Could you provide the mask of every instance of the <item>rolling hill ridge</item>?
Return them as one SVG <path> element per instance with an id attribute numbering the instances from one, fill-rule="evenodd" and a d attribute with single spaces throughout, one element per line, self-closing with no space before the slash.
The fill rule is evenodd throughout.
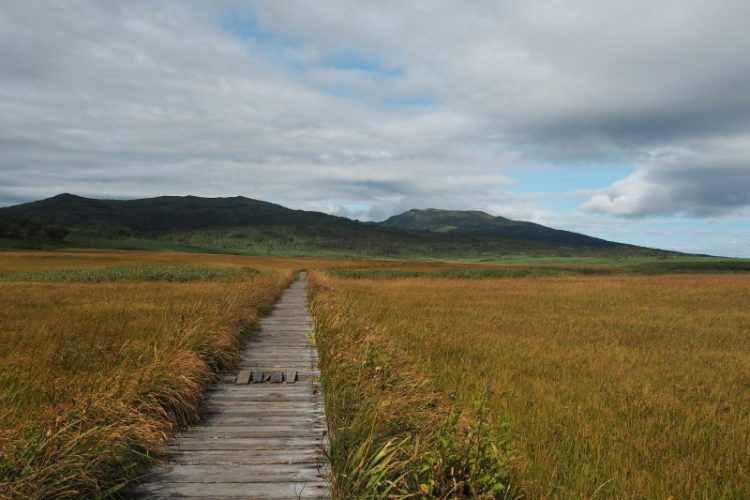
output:
<path id="1" fill-rule="evenodd" d="M 224 198 L 205 198 L 193 196 L 167 196 L 130 200 L 100 200 L 64 193 L 47 199 L 8 207 L 0 208 L 0 213 L 31 218 L 44 218 L 53 217 L 60 224 L 70 227 L 86 223 L 94 223 L 127 228 L 145 232 L 199 229 L 211 227 L 254 226 L 261 225 L 326 224 L 355 224 L 352 220 L 316 212 L 290 209 L 280 205 L 239 196 Z"/>
<path id="2" fill-rule="evenodd" d="M 312 255 L 435 258 L 494 258 L 505 255 L 610 256 L 671 255 L 675 253 L 612 242 L 572 232 L 558 230 L 530 222 L 516 221 L 476 211 L 459 211 L 432 209 L 407 211 L 381 222 L 363 222 L 313 211 L 295 210 L 276 204 L 244 197 L 210 198 L 191 196 L 168 196 L 131 200 L 100 200 L 65 193 L 43 200 L 0 208 L 0 215 L 49 220 L 70 228 L 69 244 L 118 248 L 140 248 L 145 240 L 171 246 L 186 245 L 198 250 L 277 255 Z"/>
<path id="3" fill-rule="evenodd" d="M 486 236 L 498 236 L 565 245 L 570 246 L 587 246 L 598 247 L 615 246 L 617 243 L 568 231 L 554 229 L 535 223 L 508 219 L 503 217 L 495 216 L 479 211 L 464 211 L 433 209 L 418 210 L 414 209 L 392 217 L 378 224 L 383 226 L 404 229 L 428 230 L 433 232 L 466 234 Z"/>

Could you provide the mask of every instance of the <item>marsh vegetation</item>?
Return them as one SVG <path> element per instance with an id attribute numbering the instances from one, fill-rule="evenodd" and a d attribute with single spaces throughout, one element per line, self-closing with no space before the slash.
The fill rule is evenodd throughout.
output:
<path id="1" fill-rule="evenodd" d="M 526 498 L 744 498 L 750 494 L 750 276 L 725 274 L 640 276 L 627 274 L 539 276 L 522 279 L 464 279 L 434 275 L 384 280 L 383 271 L 335 272 L 324 280 L 339 307 L 328 320 L 342 324 L 363 343 L 383 346 L 408 362 L 428 386 L 452 397 L 463 411 L 469 410 L 483 397 L 491 423 L 511 449 L 509 484 L 514 492 Z M 406 415 L 418 405 L 407 404 Z"/>
<path id="2" fill-rule="evenodd" d="M 159 456 L 171 434 L 198 417 L 203 389 L 236 362 L 241 342 L 297 271 L 307 268 L 330 427 L 333 492 L 337 498 L 668 498 L 743 498 L 750 495 L 750 276 L 747 261 L 635 260 L 630 267 L 607 261 L 566 263 L 553 260 L 511 264 L 261 257 L 209 254 L 79 250 L 0 252 L 0 498 L 113 498 Z"/>

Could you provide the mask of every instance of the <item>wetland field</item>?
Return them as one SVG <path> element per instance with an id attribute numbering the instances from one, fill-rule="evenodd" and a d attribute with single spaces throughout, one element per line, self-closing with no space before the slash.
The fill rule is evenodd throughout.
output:
<path id="1" fill-rule="evenodd" d="M 202 391 L 221 373 L 234 367 L 242 341 L 299 270 L 306 269 L 322 369 L 331 440 L 332 488 L 335 498 L 580 498 L 687 499 L 746 498 L 750 496 L 750 282 L 744 263 L 685 265 L 639 262 L 639 266 L 603 265 L 456 263 L 429 261 L 347 260 L 148 252 L 82 251 L 0 251 L 0 498 L 117 498 L 123 486 L 157 460 L 170 435 L 199 416 Z"/>

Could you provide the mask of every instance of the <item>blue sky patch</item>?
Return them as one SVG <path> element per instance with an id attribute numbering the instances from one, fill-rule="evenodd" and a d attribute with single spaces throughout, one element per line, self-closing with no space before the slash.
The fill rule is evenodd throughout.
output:
<path id="1" fill-rule="evenodd" d="M 323 88 L 322 91 L 326 94 L 330 96 L 342 99 L 357 100 L 364 100 L 363 96 L 358 93 L 351 90 L 340 88 L 332 88 Z"/>
<path id="2" fill-rule="evenodd" d="M 262 28 L 256 16 L 250 13 L 244 13 L 232 12 L 225 15 L 220 18 L 220 24 L 223 30 L 241 39 L 251 39 L 262 45 L 275 48 L 284 48 L 296 45 L 294 41 L 278 34 Z"/>
<path id="3" fill-rule="evenodd" d="M 516 193 L 538 193 L 542 192 L 561 193 L 573 192 L 579 190 L 599 189 L 607 187 L 613 183 L 626 177 L 635 171 L 635 167 L 618 165 L 585 166 L 587 167 L 558 165 L 553 168 L 535 169 L 508 172 L 507 176 L 519 183 L 510 190 Z"/>
<path id="4" fill-rule="evenodd" d="M 428 98 L 424 97 L 416 97 L 390 97 L 382 99 L 382 104 L 389 106 L 432 106 L 438 103 L 433 99 Z"/>
<path id="5" fill-rule="evenodd" d="M 578 210 L 583 201 L 579 198 L 565 197 L 556 198 L 536 201 L 535 203 L 540 206 L 547 208 L 557 213 L 572 213 Z"/>
<path id="6" fill-rule="evenodd" d="M 380 78 L 395 78 L 403 75 L 403 69 L 399 67 L 387 67 L 378 56 L 373 55 L 351 50 L 342 50 L 336 52 L 328 57 L 325 61 L 324 65 L 331 68 L 341 70 L 354 70 L 377 74 Z"/>

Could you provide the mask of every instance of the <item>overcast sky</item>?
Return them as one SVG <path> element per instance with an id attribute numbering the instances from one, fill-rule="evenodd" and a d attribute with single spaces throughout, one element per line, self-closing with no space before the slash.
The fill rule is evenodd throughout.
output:
<path id="1" fill-rule="evenodd" d="M 411 208 L 473 209 L 624 242 L 677 250 L 750 257 L 750 2 L 746 0 L 543 0 L 197 1 L 62 1 L 4 0 L 0 5 L 0 207 L 69 192 L 97 198 L 138 198 L 162 195 L 243 196 L 367 220 L 379 220 Z"/>

